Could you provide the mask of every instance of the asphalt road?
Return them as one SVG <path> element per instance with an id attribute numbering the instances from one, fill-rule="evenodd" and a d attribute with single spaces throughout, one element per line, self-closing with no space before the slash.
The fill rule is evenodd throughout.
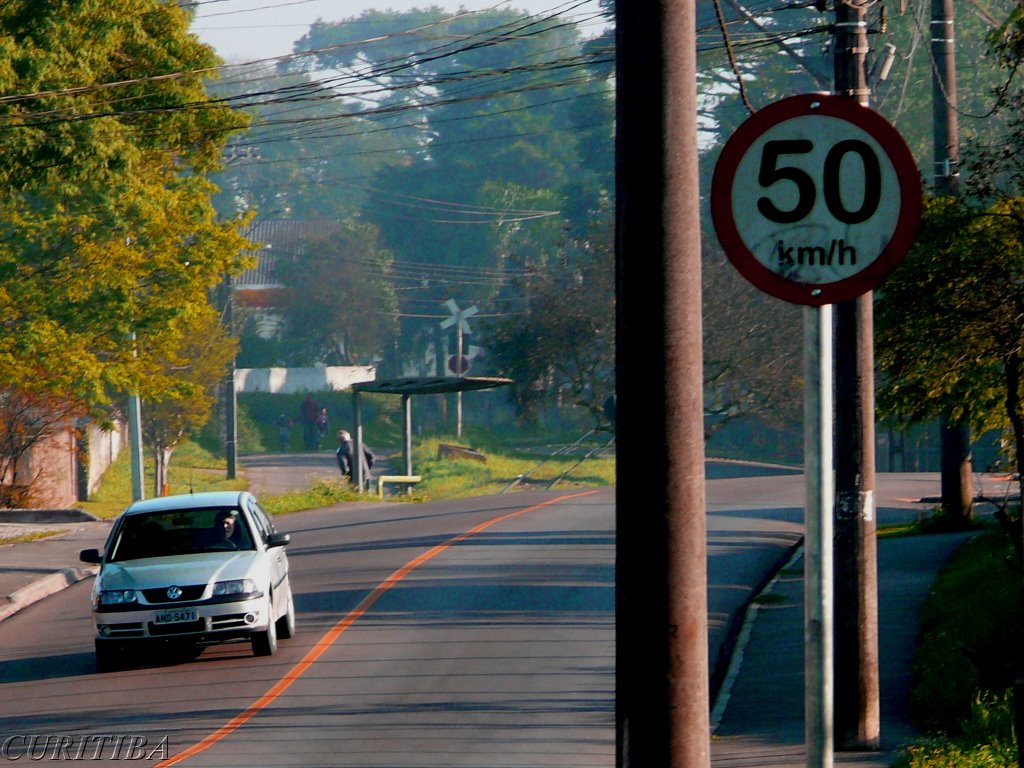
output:
<path id="1" fill-rule="evenodd" d="M 106 733 L 122 738 L 121 760 L 132 743 L 138 743 L 137 764 L 153 765 L 179 754 L 228 726 L 229 731 L 200 753 L 177 764 L 200 766 L 486 766 L 597 766 L 613 764 L 614 635 L 613 490 L 581 494 L 533 493 L 441 504 L 352 505 L 282 517 L 278 526 L 294 535 L 289 549 L 299 622 L 299 636 L 281 644 L 274 658 L 254 658 L 247 644 L 207 649 L 197 660 L 100 675 L 95 671 L 88 615 L 88 583 L 76 585 L 0 623 L 0 735 L 29 762 L 28 733 L 63 738 L 69 751 Z M 113 741 L 95 764 L 114 764 Z"/>
<path id="2" fill-rule="evenodd" d="M 614 488 L 587 492 L 535 492 L 431 504 L 359 503 L 281 517 L 278 526 L 294 535 L 289 549 L 299 622 L 299 636 L 283 642 L 274 658 L 255 658 L 243 644 L 210 648 L 191 663 L 157 659 L 149 667 L 101 675 L 95 671 L 88 608 L 89 582 L 77 584 L 0 623 L 0 751 L 0 759 L 35 758 L 48 750 L 86 750 L 91 762 L 210 766 L 337 766 L 427 768 L 437 766 L 595 768 L 614 765 Z M 712 664 L 741 608 L 792 551 L 802 532 L 803 479 L 799 474 L 728 465 L 708 472 L 709 617 Z M 915 501 L 938 488 L 936 476 L 879 476 L 879 520 L 913 518 L 923 508 Z M 283 473 L 294 481 L 307 469 L 298 458 Z M 178 761 L 198 744 L 202 751 Z"/>

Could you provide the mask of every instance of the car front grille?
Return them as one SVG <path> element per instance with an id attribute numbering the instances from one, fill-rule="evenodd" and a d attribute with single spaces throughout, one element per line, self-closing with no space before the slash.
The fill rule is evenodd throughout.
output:
<path id="1" fill-rule="evenodd" d="M 179 587 L 181 595 L 173 599 L 168 596 L 167 592 L 170 587 L 165 587 L 141 590 L 143 595 L 149 604 L 154 604 L 177 603 L 187 601 L 193 601 L 201 598 L 205 590 L 205 585 L 190 585 Z"/>

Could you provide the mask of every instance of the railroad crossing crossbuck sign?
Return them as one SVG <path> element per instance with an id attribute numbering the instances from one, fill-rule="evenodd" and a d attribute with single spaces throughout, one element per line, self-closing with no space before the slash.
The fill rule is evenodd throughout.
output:
<path id="1" fill-rule="evenodd" d="M 745 278 L 764 292 L 793 303 L 816 306 L 852 299 L 877 287 L 901 261 L 916 235 L 921 209 L 921 181 L 911 153 L 900 133 L 879 114 L 849 98 L 817 94 L 785 98 L 755 113 L 737 129 L 724 147 L 715 169 L 711 189 L 711 210 L 717 236 L 730 261 Z"/>

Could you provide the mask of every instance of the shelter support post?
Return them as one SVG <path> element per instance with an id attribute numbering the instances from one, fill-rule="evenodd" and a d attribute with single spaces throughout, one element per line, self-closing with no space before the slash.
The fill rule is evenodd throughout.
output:
<path id="1" fill-rule="evenodd" d="M 402 395 L 403 428 L 403 449 L 404 467 L 405 475 L 410 476 L 413 474 L 412 463 L 412 413 L 411 394 L 406 393 Z"/>
<path id="2" fill-rule="evenodd" d="M 364 491 L 367 479 L 364 475 L 364 462 L 359 458 L 363 456 L 364 447 L 362 407 L 361 395 L 358 390 L 354 390 L 353 395 L 354 419 L 355 423 L 354 432 L 354 465 L 356 484 L 359 494 Z"/>

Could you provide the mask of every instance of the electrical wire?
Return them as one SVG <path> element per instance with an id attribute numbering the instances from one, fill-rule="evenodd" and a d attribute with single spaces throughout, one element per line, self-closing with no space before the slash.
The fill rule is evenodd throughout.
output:
<path id="1" fill-rule="evenodd" d="M 720 0 L 713 0 L 715 10 L 721 32 L 725 41 L 725 47 L 730 66 L 735 76 L 737 85 L 741 99 L 750 114 L 752 114 L 756 111 L 750 101 L 743 79 L 742 75 L 737 65 L 728 29 L 727 29 L 722 11 Z"/>

